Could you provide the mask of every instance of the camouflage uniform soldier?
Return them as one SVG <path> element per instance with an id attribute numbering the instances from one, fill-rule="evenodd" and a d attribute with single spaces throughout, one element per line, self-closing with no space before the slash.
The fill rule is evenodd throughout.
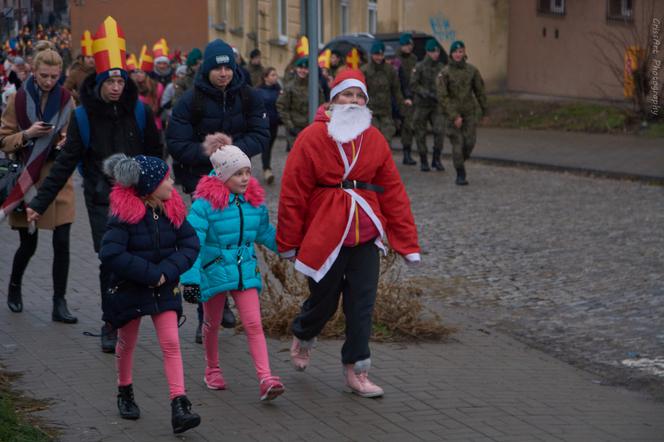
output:
<path id="1" fill-rule="evenodd" d="M 478 121 L 478 103 L 483 118 L 487 113 L 487 103 L 483 80 L 477 68 L 466 62 L 465 44 L 461 41 L 456 41 L 451 45 L 450 52 L 451 59 L 448 65 L 440 73 L 437 80 L 437 92 L 442 111 L 448 122 L 447 132 L 452 145 L 453 162 L 457 173 L 456 185 L 467 185 L 464 163 L 470 156 L 476 141 L 476 129 Z"/>
<path id="2" fill-rule="evenodd" d="M 338 49 L 332 49 L 330 57 L 330 66 L 328 70 L 329 75 L 331 79 L 330 82 L 331 83 L 338 73 L 340 69 L 345 65 L 344 61 L 345 57 Z"/>
<path id="3" fill-rule="evenodd" d="M 262 83 L 263 77 L 264 69 L 261 63 L 261 51 L 257 48 L 250 51 L 250 61 L 247 68 L 248 72 L 249 72 L 253 88 L 254 87 L 258 87 Z"/>
<path id="4" fill-rule="evenodd" d="M 414 125 L 418 150 L 420 155 L 421 171 L 430 171 L 427 155 L 428 151 L 426 143 L 427 123 L 431 124 L 434 136 L 433 156 L 431 166 L 440 171 L 444 170 L 440 157 L 443 149 L 444 133 L 444 116 L 439 112 L 438 99 L 435 87 L 436 80 L 443 66 L 438 60 L 440 56 L 440 49 L 436 40 L 431 39 L 426 42 L 426 57 L 416 65 L 411 78 L 411 89 L 415 98 Z"/>
<path id="5" fill-rule="evenodd" d="M 372 124 L 379 129 L 390 145 L 392 140 L 396 132 L 396 128 L 392 114 L 392 98 L 394 98 L 398 106 L 403 107 L 403 99 L 397 74 L 391 64 L 385 62 L 384 52 L 386 47 L 382 41 L 376 41 L 371 48 L 371 61 L 360 69 L 365 76 L 368 93 L 371 99 L 367 104 L 372 112 Z"/>
<path id="6" fill-rule="evenodd" d="M 281 94 L 277 100 L 276 107 L 280 117 L 286 129 L 287 145 L 287 151 L 289 151 L 298 135 L 309 123 L 308 118 L 308 57 L 301 57 L 294 64 L 295 73 L 291 80 L 286 84 Z M 323 93 L 319 89 L 319 103 L 325 102 Z"/>
<path id="7" fill-rule="evenodd" d="M 401 47 L 398 56 L 397 54 L 398 71 L 404 103 L 401 114 L 403 118 L 401 128 L 401 141 L 403 148 L 403 164 L 408 165 L 415 165 L 416 161 L 411 156 L 414 129 L 413 122 L 414 111 L 410 86 L 411 75 L 418 61 L 416 55 L 412 53 L 414 46 L 411 33 L 403 33 L 400 37 L 399 43 Z"/>

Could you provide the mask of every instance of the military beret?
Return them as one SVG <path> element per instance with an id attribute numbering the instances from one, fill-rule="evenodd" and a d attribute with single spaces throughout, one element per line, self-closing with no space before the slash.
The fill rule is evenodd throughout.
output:
<path id="1" fill-rule="evenodd" d="M 458 40 L 456 41 L 455 41 L 451 44 L 449 53 L 451 54 L 457 50 L 461 48 L 465 48 L 465 45 L 463 41 Z"/>
<path id="2" fill-rule="evenodd" d="M 372 44 L 370 51 L 371 54 L 375 54 L 384 53 L 385 49 L 385 44 L 381 41 L 377 41 Z"/>
<path id="3" fill-rule="evenodd" d="M 427 40 L 426 44 L 425 45 L 425 50 L 428 52 L 436 52 L 440 50 L 440 46 L 436 40 L 432 38 L 432 39 Z"/>

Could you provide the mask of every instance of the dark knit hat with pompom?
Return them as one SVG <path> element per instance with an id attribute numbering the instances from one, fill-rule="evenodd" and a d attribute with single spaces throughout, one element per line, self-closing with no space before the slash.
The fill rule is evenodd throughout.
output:
<path id="1" fill-rule="evenodd" d="M 103 164 L 104 173 L 115 180 L 121 186 L 134 188 L 139 196 L 147 196 L 154 192 L 164 179 L 168 176 L 169 168 L 166 162 L 159 158 L 150 156 L 139 155 L 135 157 L 129 157 L 124 154 L 115 154 L 105 160 Z"/>

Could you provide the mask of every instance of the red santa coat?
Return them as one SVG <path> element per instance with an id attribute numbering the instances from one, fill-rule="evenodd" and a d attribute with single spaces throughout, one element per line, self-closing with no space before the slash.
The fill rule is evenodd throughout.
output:
<path id="1" fill-rule="evenodd" d="M 417 232 L 406 191 L 392 157 L 391 151 L 384 137 L 375 127 L 371 126 L 354 140 L 357 150 L 356 158 L 351 165 L 343 152 L 343 147 L 331 138 L 327 130 L 328 117 L 322 106 L 318 111 L 315 121 L 300 133 L 288 157 L 283 175 L 278 213 L 277 242 L 279 252 L 286 257 L 297 255 L 295 268 L 318 282 L 323 278 L 336 259 L 348 232 L 357 206 L 363 210 L 373 222 L 381 236 L 376 241 L 377 245 L 384 250 L 381 239 L 386 235 L 390 246 L 409 261 L 416 262 L 420 260 Z M 345 179 L 374 184 L 384 187 L 383 194 L 367 190 L 321 187 L 321 185 L 338 185 Z"/>

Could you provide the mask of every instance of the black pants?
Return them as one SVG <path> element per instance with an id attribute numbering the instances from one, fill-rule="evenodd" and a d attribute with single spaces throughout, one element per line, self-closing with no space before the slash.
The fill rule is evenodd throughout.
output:
<path id="1" fill-rule="evenodd" d="M 369 339 L 371 334 L 373 309 L 376 297 L 379 273 L 379 250 L 372 241 L 356 247 L 342 247 L 338 257 L 326 275 L 317 283 L 309 278 L 310 297 L 303 303 L 300 313 L 293 322 L 292 329 L 294 335 L 301 340 L 310 340 L 317 336 L 336 312 L 339 302 L 339 297 L 343 292 L 343 307 L 346 323 L 346 338 L 341 351 L 343 364 L 350 364 L 370 358 Z"/>
<path id="2" fill-rule="evenodd" d="M 68 274 L 70 255 L 70 230 L 71 224 L 65 224 L 56 227 L 53 232 L 52 240 L 53 252 L 52 277 L 53 279 L 53 293 L 54 297 L 64 297 L 66 293 Z M 27 228 L 18 228 L 20 239 L 20 243 L 14 257 L 10 281 L 11 284 L 20 286 L 22 283 L 23 276 L 29 262 L 36 250 L 38 242 L 38 229 L 32 234 L 29 233 Z"/>
<path id="3" fill-rule="evenodd" d="M 94 201 L 93 197 L 86 192 L 85 197 L 86 206 L 92 235 L 94 251 L 98 254 L 100 250 L 102 239 L 106 231 L 109 211 L 109 206 L 104 204 L 99 204 Z M 102 313 L 106 311 L 108 302 L 107 297 L 107 292 L 109 287 L 111 274 L 110 270 L 100 262 L 99 271 L 99 278 L 102 307 Z"/>
<path id="4" fill-rule="evenodd" d="M 263 170 L 271 169 L 271 152 L 276 139 L 279 126 L 270 124 L 269 130 L 270 132 L 270 141 L 268 145 L 261 155 L 262 164 Z"/>

